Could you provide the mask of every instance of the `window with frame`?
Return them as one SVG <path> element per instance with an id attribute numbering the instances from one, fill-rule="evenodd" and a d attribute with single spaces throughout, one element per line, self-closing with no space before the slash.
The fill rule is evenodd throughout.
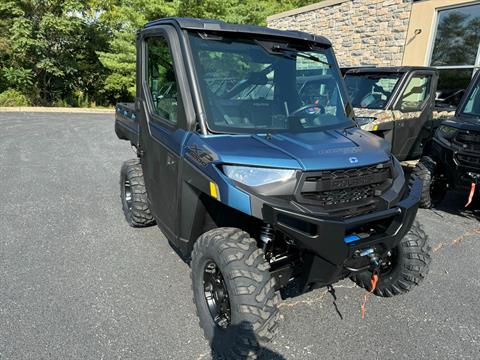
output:
<path id="1" fill-rule="evenodd" d="M 423 108 L 425 103 L 428 98 L 432 79 L 430 75 L 416 75 L 411 78 L 408 83 L 403 93 L 400 98 L 397 108 L 402 111 L 419 111 Z"/>
<path id="2" fill-rule="evenodd" d="M 480 3 L 471 5 L 449 8 L 438 11 L 436 32 L 432 51 L 430 64 L 439 70 L 439 77 L 437 97 L 437 105 L 447 107 L 451 106 L 456 107 L 476 71 L 480 68 Z"/>
<path id="3" fill-rule="evenodd" d="M 391 98 L 394 90 L 402 75 L 399 73 L 347 73 L 345 76 L 345 80 L 353 108 L 378 109 L 384 109 Z"/>
<path id="4" fill-rule="evenodd" d="M 469 116 L 480 117 L 480 82 L 478 79 L 468 98 L 467 99 L 463 109 L 462 110 L 461 114 Z"/>
<path id="5" fill-rule="evenodd" d="M 341 82 L 331 49 L 320 47 L 307 47 L 303 44 L 294 42 L 290 44 L 227 35 L 214 37 L 202 36 L 191 33 L 190 39 L 198 81 L 202 92 L 209 127 L 215 131 L 233 133 L 264 133 L 288 131 L 302 132 L 319 131 L 323 129 L 344 126 L 351 126 L 352 120 L 348 117 L 345 107 L 345 96 L 340 87 Z"/>
<path id="6" fill-rule="evenodd" d="M 177 113 L 178 109 L 177 98 L 178 93 L 175 72 L 172 57 L 166 39 L 159 37 L 154 37 L 146 39 L 147 47 L 147 83 L 149 90 L 155 114 L 170 123 L 177 124 Z"/>

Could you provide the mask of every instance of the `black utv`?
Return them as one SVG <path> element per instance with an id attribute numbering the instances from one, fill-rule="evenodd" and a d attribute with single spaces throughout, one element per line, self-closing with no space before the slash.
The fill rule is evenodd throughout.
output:
<path id="1" fill-rule="evenodd" d="M 401 165 L 390 153 L 384 140 L 360 129 L 356 124 L 343 80 L 330 43 L 326 38 L 304 33 L 196 19 L 162 19 L 148 24 L 137 34 L 137 90 L 135 104 L 117 104 L 115 128 L 118 137 L 129 141 L 137 150 L 138 158 L 125 162 L 121 171 L 120 186 L 123 210 L 129 224 L 136 227 L 157 224 L 173 246 L 191 266 L 193 295 L 201 325 L 215 352 L 229 359 L 255 357 L 260 343 L 272 339 L 280 319 L 278 307 L 283 289 L 296 289 L 301 293 L 350 277 L 360 286 L 380 296 L 388 297 L 408 292 L 422 281 L 428 270 L 430 254 L 426 236 L 415 221 L 421 189 L 421 180 L 408 188 Z M 304 87 L 307 80 L 314 80 L 314 86 Z"/>
<path id="2" fill-rule="evenodd" d="M 447 190 L 454 189 L 465 191 L 465 206 L 470 205 L 475 198 L 475 194 L 480 177 L 480 72 L 477 73 L 462 98 L 453 118 L 443 121 L 441 125 L 437 130 L 430 146 L 413 171 L 413 178 L 421 179 L 424 184 L 421 201 L 421 205 L 428 208 L 437 204 L 443 199 Z"/>

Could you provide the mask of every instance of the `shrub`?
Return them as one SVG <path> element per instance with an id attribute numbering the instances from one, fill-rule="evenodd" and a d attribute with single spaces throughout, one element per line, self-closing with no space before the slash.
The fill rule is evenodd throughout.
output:
<path id="1" fill-rule="evenodd" d="M 29 106 L 30 102 L 28 98 L 24 95 L 18 91 L 13 89 L 8 89 L 0 94 L 0 107 L 3 106 L 9 107 L 18 106 Z"/>

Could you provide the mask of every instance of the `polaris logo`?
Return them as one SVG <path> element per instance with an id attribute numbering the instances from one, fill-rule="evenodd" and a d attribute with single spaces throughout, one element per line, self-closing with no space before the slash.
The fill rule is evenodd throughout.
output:
<path id="1" fill-rule="evenodd" d="M 357 157 L 350 157 L 349 160 L 350 163 L 353 164 L 357 164 L 359 161 Z"/>

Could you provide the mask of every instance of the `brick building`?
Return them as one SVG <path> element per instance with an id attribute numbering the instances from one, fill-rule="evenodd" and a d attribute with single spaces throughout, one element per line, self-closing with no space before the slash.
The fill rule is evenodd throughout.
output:
<path id="1" fill-rule="evenodd" d="M 336 54 L 342 66 L 376 65 L 383 66 L 415 65 L 436 66 L 440 73 L 439 89 L 443 98 L 448 97 L 447 102 L 455 105 L 475 71 L 480 69 L 480 1 L 454 0 L 326 0 L 321 2 L 271 16 L 266 21 L 271 28 L 301 30 L 325 36 L 332 41 Z"/>

